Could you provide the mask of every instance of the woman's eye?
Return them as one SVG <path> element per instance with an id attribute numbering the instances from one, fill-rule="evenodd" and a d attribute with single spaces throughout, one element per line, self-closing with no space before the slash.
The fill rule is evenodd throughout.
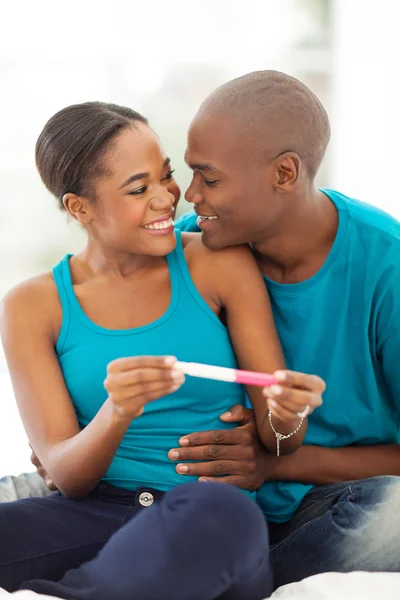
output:
<path id="1" fill-rule="evenodd" d="M 218 180 L 208 180 L 204 179 L 204 183 L 208 186 L 212 187 L 218 184 Z"/>
<path id="2" fill-rule="evenodd" d="M 162 181 L 166 181 L 171 180 L 175 171 L 175 169 L 170 169 L 167 174 L 162 178 Z"/>
<path id="3" fill-rule="evenodd" d="M 145 193 L 146 189 L 147 191 L 147 186 L 143 186 L 141 187 L 136 189 L 130 192 L 129 191 L 129 195 L 139 195 Z"/>

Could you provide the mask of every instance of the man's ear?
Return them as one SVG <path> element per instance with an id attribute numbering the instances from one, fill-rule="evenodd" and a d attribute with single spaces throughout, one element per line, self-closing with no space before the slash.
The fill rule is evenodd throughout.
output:
<path id="1" fill-rule="evenodd" d="M 92 222 L 93 218 L 93 214 L 92 207 L 90 201 L 86 197 L 82 197 L 72 193 L 66 193 L 62 198 L 62 200 L 65 210 L 77 221 L 83 226 L 87 226 Z"/>
<path id="2" fill-rule="evenodd" d="M 274 161 L 275 165 L 274 187 L 276 192 L 285 193 L 290 192 L 300 178 L 302 166 L 299 156 L 293 152 L 286 152 L 279 155 Z"/>

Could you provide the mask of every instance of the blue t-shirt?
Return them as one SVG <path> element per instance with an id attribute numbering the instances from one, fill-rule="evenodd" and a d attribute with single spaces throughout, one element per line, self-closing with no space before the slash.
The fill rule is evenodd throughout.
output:
<path id="1" fill-rule="evenodd" d="M 331 447 L 398 443 L 400 439 L 400 223 L 383 211 L 333 191 L 323 190 L 338 209 L 339 223 L 335 241 L 324 265 L 314 276 L 304 282 L 293 284 L 280 284 L 265 278 L 271 301 L 275 321 L 289 369 L 319 375 L 328 383 L 323 405 L 310 416 L 304 444 Z M 287 481 L 265 483 L 258 493 L 257 499 L 268 519 L 274 522 L 284 522 L 291 518 L 305 496 L 313 486 Z M 198 231 L 195 214 L 191 211 L 176 224 L 182 230 Z"/>

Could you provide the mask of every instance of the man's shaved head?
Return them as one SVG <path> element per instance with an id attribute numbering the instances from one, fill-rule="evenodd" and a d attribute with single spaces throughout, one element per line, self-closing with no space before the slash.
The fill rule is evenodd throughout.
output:
<path id="1" fill-rule="evenodd" d="M 293 77 L 276 71 L 269 70 L 254 72 L 229 81 L 216 90 L 202 103 L 196 117 L 212 115 L 228 118 L 234 127 L 243 132 L 257 153 L 264 159 L 272 159 L 285 152 L 295 152 L 306 168 L 311 179 L 315 177 L 324 156 L 330 136 L 330 126 L 326 111 L 316 96 L 303 84 Z"/>

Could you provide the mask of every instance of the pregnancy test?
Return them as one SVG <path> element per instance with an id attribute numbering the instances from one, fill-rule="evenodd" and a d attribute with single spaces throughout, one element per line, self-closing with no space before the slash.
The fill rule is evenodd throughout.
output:
<path id="1" fill-rule="evenodd" d="M 259 372 L 248 371 L 191 362 L 185 362 L 177 361 L 174 365 L 174 369 L 179 369 L 185 374 L 195 377 L 235 383 L 265 387 L 278 383 L 276 379 L 273 375 Z"/>

